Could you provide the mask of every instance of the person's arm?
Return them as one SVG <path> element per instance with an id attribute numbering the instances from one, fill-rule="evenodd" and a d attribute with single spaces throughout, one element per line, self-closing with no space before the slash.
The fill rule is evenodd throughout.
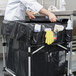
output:
<path id="1" fill-rule="evenodd" d="M 44 8 L 43 8 L 38 12 L 47 16 L 48 16 L 50 21 L 52 22 L 56 22 L 56 16 L 55 15 Z M 29 19 L 34 19 L 35 18 L 34 13 L 33 13 L 28 10 L 26 10 L 26 14 L 28 15 Z"/>
<path id="2" fill-rule="evenodd" d="M 50 21 L 52 22 L 56 22 L 56 18 L 57 19 L 55 15 L 44 8 L 43 8 L 38 12 L 47 16 L 48 16 Z"/>
<path id="3" fill-rule="evenodd" d="M 44 8 L 42 8 L 44 7 L 37 2 L 38 1 L 32 0 L 20 0 L 25 6 L 25 7 L 29 8 L 36 13 L 40 13 L 45 15 L 49 17 L 49 19 L 51 22 L 55 22 L 56 20 L 56 16 L 52 13 L 51 13 L 47 10 Z M 29 12 L 27 14 L 29 15 L 31 14 L 28 14 Z M 32 15 L 33 15 L 33 14 L 32 13 Z"/>
<path id="4" fill-rule="evenodd" d="M 25 7 L 30 9 L 32 11 L 36 13 L 37 13 L 44 7 L 35 0 L 20 0 L 24 5 Z"/>

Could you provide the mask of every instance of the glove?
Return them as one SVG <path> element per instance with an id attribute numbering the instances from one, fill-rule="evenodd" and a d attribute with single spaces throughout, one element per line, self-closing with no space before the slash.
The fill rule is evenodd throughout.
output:
<path id="1" fill-rule="evenodd" d="M 49 45 L 53 43 L 54 42 L 53 37 L 53 32 L 51 31 L 46 31 L 45 38 L 45 43 Z"/>

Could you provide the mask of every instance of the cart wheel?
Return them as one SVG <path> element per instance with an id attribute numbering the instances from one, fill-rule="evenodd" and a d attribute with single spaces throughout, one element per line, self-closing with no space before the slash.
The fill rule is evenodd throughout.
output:
<path id="1" fill-rule="evenodd" d="M 73 76 L 76 76 L 76 70 L 74 73 L 73 71 Z"/>
<path id="2" fill-rule="evenodd" d="M 67 74 L 62 75 L 65 76 L 67 76 Z"/>
<path id="3" fill-rule="evenodd" d="M 10 73 L 4 72 L 4 76 L 13 76 L 9 74 Z"/>

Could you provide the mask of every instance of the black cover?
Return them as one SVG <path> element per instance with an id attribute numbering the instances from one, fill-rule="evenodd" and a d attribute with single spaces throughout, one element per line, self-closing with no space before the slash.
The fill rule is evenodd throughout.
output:
<path id="1" fill-rule="evenodd" d="M 36 23 L 41 24 L 46 26 L 44 27 L 49 27 L 53 29 L 55 24 L 55 23 L 51 23 L 49 21 L 45 23 L 44 21 L 42 22 L 32 22 L 30 23 L 29 21 L 25 23 L 23 22 L 15 21 L 17 22 L 10 22 L 6 21 L 8 22 L 4 22 L 2 28 L 2 35 L 5 35 L 7 40 L 7 50 L 8 48 L 6 59 L 6 66 L 10 69 L 15 72 L 17 76 L 27 76 L 28 74 L 28 65 L 27 60 L 28 62 L 27 58 L 28 60 L 28 46 L 30 46 L 30 44 L 33 45 L 37 45 L 44 44 L 44 38 L 43 39 L 42 41 L 42 36 L 43 38 L 45 34 L 45 32 L 41 31 L 41 32 L 36 34 L 36 33 L 33 32 L 34 24 Z M 66 63 L 65 56 L 66 58 L 65 54 L 66 54 L 65 50 L 64 50 L 61 48 L 55 45 L 53 45 L 47 46 L 46 44 L 45 48 L 44 48 L 34 55 L 32 57 L 32 76 L 59 76 L 59 75 L 61 76 L 65 71 L 65 67 L 64 67 Z M 61 32 L 58 39 L 60 40 L 56 41 L 57 44 L 59 42 L 62 43 L 62 45 L 64 45 L 66 44 L 62 42 L 65 41 L 65 30 L 62 32 Z M 33 36 L 34 34 L 36 38 L 36 36 L 40 38 L 36 40 L 39 40 L 35 43 L 31 40 L 33 40 Z M 66 27 L 66 21 L 64 22 L 56 22 L 56 25 L 57 24 L 61 24 Z M 39 47 L 40 46 L 34 46 L 36 47 L 32 47 L 32 52 Z"/>

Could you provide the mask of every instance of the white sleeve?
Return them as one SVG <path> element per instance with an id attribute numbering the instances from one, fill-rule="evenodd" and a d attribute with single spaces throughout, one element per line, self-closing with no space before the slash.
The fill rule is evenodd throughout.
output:
<path id="1" fill-rule="evenodd" d="M 44 7 L 36 1 L 34 0 L 20 0 L 24 5 L 25 7 L 29 8 L 36 13 L 37 13 Z"/>

